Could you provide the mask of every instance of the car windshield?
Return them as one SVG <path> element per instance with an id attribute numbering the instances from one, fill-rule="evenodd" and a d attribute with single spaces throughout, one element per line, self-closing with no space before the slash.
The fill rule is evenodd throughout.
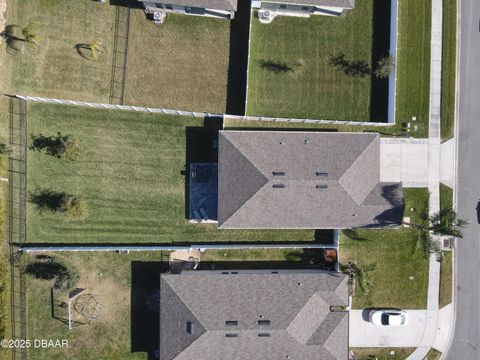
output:
<path id="1" fill-rule="evenodd" d="M 381 317 L 381 321 L 382 325 L 389 325 L 389 315 L 387 313 L 383 313 Z"/>

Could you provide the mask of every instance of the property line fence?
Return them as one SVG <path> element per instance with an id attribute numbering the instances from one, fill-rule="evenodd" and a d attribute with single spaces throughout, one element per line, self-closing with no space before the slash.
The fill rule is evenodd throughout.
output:
<path id="1" fill-rule="evenodd" d="M 135 251 L 165 251 L 188 250 L 238 250 L 261 249 L 267 250 L 270 249 L 312 249 L 335 248 L 339 247 L 337 241 L 332 244 L 326 245 L 315 243 L 309 243 L 267 244 L 202 244 L 180 245 L 121 245 L 123 244 L 106 246 L 101 244 L 95 245 L 84 245 L 38 246 L 34 244 L 25 244 L 21 247 L 21 251 L 26 253 L 35 252 L 112 252 Z"/>
<path id="2" fill-rule="evenodd" d="M 126 71 L 127 61 L 128 45 L 130 22 L 130 8 L 128 7 L 117 6 L 116 11 L 113 54 L 112 71 L 110 89 L 110 98 L 109 100 L 110 104 L 117 104 L 122 105 L 124 100 L 125 84 Z"/>
<path id="3" fill-rule="evenodd" d="M 9 117 L 10 122 L 9 127 L 10 134 L 9 138 L 10 152 L 8 160 L 8 177 L 9 181 L 8 204 L 8 235 L 10 262 L 11 284 L 11 313 L 12 339 L 26 339 L 26 299 L 25 295 L 26 287 L 26 280 L 23 272 L 24 264 L 24 260 L 19 251 L 20 247 L 26 242 L 26 165 L 27 129 L 27 106 L 25 100 L 16 98 L 10 98 L 9 103 Z M 23 360 L 27 358 L 26 348 L 14 348 L 12 351 L 12 360 Z"/>
<path id="4" fill-rule="evenodd" d="M 39 97 L 19 95 L 14 95 L 19 99 L 36 102 L 44 103 L 70 105 L 97 108 L 132 111 L 184 116 L 208 118 L 222 118 L 225 120 L 262 121 L 267 122 L 309 123 L 314 124 L 341 125 L 351 126 L 384 127 L 394 126 L 394 123 L 376 122 L 368 122 L 350 121 L 295 118 L 269 117 L 261 116 L 242 116 L 226 114 L 218 114 L 206 112 L 197 112 L 159 108 L 155 108 L 139 106 L 127 105 L 106 104 L 100 103 L 81 101 L 50 98 Z"/>
<path id="5" fill-rule="evenodd" d="M 28 96 L 19 95 L 15 95 L 17 98 L 30 101 L 43 103 L 58 104 L 80 106 L 86 107 L 119 110 L 135 111 L 140 112 L 157 113 L 173 115 L 196 117 L 201 117 L 222 118 L 224 115 L 205 112 L 197 112 L 156 108 L 138 106 L 126 105 L 107 104 L 81 101 L 59 99 Z"/>
<path id="6" fill-rule="evenodd" d="M 396 65 L 397 60 L 398 50 L 398 6 L 399 0 L 391 0 L 391 9 L 390 32 L 390 47 L 389 51 L 390 55 L 394 60 Z M 399 66 L 395 65 L 391 72 L 389 77 L 388 102 L 388 123 L 396 123 L 396 107 L 397 85 L 397 67 Z"/>
<path id="7" fill-rule="evenodd" d="M 272 117 L 260 116 L 242 116 L 224 114 L 224 120 L 236 120 L 253 121 L 276 122 L 300 123 L 323 124 L 337 125 L 358 126 L 387 127 L 396 125 L 395 123 L 375 122 L 344 121 L 340 120 L 329 120 L 315 119 L 293 118 Z"/>

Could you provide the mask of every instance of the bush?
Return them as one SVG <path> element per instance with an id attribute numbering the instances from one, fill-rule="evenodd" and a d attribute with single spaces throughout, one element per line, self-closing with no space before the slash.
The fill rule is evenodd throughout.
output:
<path id="1" fill-rule="evenodd" d="M 394 60 L 392 56 L 389 55 L 382 58 L 378 61 L 377 66 L 374 72 L 375 76 L 380 79 L 387 79 L 394 68 L 395 64 Z"/>
<path id="2" fill-rule="evenodd" d="M 85 218 L 87 210 L 87 206 L 85 202 L 77 197 L 77 196 L 64 193 L 62 197 L 60 207 L 60 211 L 64 212 L 69 220 L 79 220 Z"/>
<path id="3" fill-rule="evenodd" d="M 66 268 L 58 274 L 55 279 L 53 287 L 57 290 L 64 291 L 69 291 L 75 288 L 79 278 L 78 274 L 69 269 Z"/>

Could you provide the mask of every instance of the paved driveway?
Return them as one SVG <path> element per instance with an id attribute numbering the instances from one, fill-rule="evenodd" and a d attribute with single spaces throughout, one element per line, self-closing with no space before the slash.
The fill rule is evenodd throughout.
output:
<path id="1" fill-rule="evenodd" d="M 349 316 L 349 343 L 350 347 L 415 347 L 419 346 L 423 338 L 427 316 L 427 310 L 406 310 L 409 315 L 409 323 L 402 327 L 381 327 L 374 325 L 367 321 L 367 310 L 351 310 Z"/>
<path id="2" fill-rule="evenodd" d="M 404 139 L 382 138 L 380 148 L 380 180 L 386 182 L 403 182 L 403 187 L 428 187 L 429 158 L 429 147 L 428 140 L 424 139 Z M 454 140 L 442 144 L 440 148 L 441 154 L 440 170 L 441 176 L 441 181 L 447 185 L 452 186 L 454 174 Z"/>

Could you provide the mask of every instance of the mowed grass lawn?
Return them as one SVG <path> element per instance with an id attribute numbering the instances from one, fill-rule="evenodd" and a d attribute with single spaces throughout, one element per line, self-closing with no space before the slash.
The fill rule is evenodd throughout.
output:
<path id="1" fill-rule="evenodd" d="M 428 282 L 428 260 L 418 247 L 418 240 L 419 232 L 411 228 L 403 228 L 388 230 L 371 230 L 343 231 L 340 246 L 340 260 L 343 264 L 351 260 L 365 265 L 376 264 L 376 268 L 366 273 L 366 277 L 371 284 L 365 293 L 357 285 L 356 294 L 353 298 L 353 306 L 357 309 L 372 307 L 393 307 L 415 309 L 421 309 L 426 307 Z M 422 214 L 427 211 L 428 189 L 418 188 L 420 189 L 404 189 L 406 202 L 405 216 L 410 216 L 412 223 L 420 223 L 422 219 Z"/>
<path id="2" fill-rule="evenodd" d="M 371 0 L 356 1 L 356 9 L 342 19 L 318 17 L 307 19 L 277 18 L 269 25 L 258 24 L 258 19 L 254 19 L 252 35 L 248 103 L 248 114 L 289 117 L 332 118 L 338 120 L 370 120 L 369 116 L 370 82 L 365 79 L 351 78 L 334 70 L 329 63 L 323 46 L 318 49 L 317 41 L 332 41 L 334 51 L 338 48 L 345 52 L 347 59 L 355 57 L 369 59 L 371 48 L 371 42 L 363 32 L 367 25 L 357 26 L 352 30 L 348 26 L 342 27 L 350 19 L 355 18 L 356 11 L 367 10 L 367 6 L 371 6 Z M 343 131 L 378 131 L 386 136 L 397 135 L 405 135 L 421 138 L 428 136 L 430 66 L 431 0 L 403 0 L 399 4 L 399 24 L 397 65 L 396 125 L 389 127 L 368 127 L 331 125 L 272 123 L 253 121 L 249 123 L 230 121 L 229 127 L 266 127 L 325 128 Z M 262 69 L 256 61 L 264 56 L 273 60 L 285 62 L 296 62 L 304 52 L 318 57 L 308 71 L 301 70 L 298 74 L 284 74 L 274 75 Z M 418 130 L 405 133 L 405 126 L 415 115 Z M 307 34 L 321 32 L 317 37 L 302 37 L 302 30 Z M 283 26 L 283 22 L 296 23 L 297 27 Z M 323 30 L 322 22 L 326 22 L 331 25 Z M 336 35 L 324 40 L 325 34 Z M 323 77 L 316 77 L 323 72 L 328 73 Z M 308 61 L 301 69 L 308 69 Z M 337 40 L 337 35 L 346 37 Z M 314 98 L 319 94 L 325 98 Z M 367 19 L 356 20 L 361 23 Z M 259 38 L 264 40 L 255 42 Z"/>
<path id="3" fill-rule="evenodd" d="M 60 0 L 43 0 L 31 1 L 13 0 L 8 2 L 7 11 L 7 25 L 16 25 L 14 36 L 23 39 L 22 28 L 32 23 L 35 32 L 40 38 L 38 46 L 22 41 L 13 41 L 18 50 L 4 45 L 1 50 L 7 67 L 4 93 L 16 94 L 102 102 L 108 102 L 112 61 L 115 7 L 89 0 L 64 1 Z M 105 51 L 99 55 L 98 61 L 84 58 L 77 51 L 76 44 L 89 43 L 98 40 L 103 44 Z"/>
<path id="4" fill-rule="evenodd" d="M 352 348 L 357 360 L 372 360 L 376 359 L 381 360 L 404 360 L 415 351 L 415 348 Z"/>
<path id="5" fill-rule="evenodd" d="M 457 0 L 443 0 L 443 22 L 442 77 L 441 121 L 441 130 L 442 140 L 448 140 L 454 136 L 455 102 L 456 76 L 456 61 L 457 39 Z"/>
<path id="6" fill-rule="evenodd" d="M 32 150 L 28 150 L 27 171 L 27 190 L 30 197 L 44 190 L 69 193 L 80 197 L 87 203 L 88 215 L 83 221 L 67 221 L 64 215 L 52 211 L 42 210 L 30 200 L 27 205 L 27 242 L 68 243 L 110 242 L 115 243 L 229 241 L 251 241 L 314 240 L 314 230 L 271 231 L 267 230 L 218 230 L 216 225 L 189 224 L 185 217 L 185 178 L 184 174 L 187 156 L 193 156 L 200 161 L 198 153 L 202 148 L 213 149 L 213 140 L 201 136 L 203 125 L 212 121 L 199 118 L 180 117 L 123 111 L 102 110 L 68 106 L 36 104 L 30 103 L 28 111 L 28 137 L 42 134 L 48 137 L 58 132 L 69 134 L 80 142 L 81 153 L 75 161 L 60 159 Z"/>
<path id="7" fill-rule="evenodd" d="M 140 9 L 131 10 L 131 17 L 125 95 L 125 104 L 129 104 L 174 109 L 220 113 L 224 113 L 226 108 L 229 53 L 230 22 L 222 19 L 168 14 L 165 23 L 159 26 L 146 19 L 144 12 Z"/>
<path id="8" fill-rule="evenodd" d="M 269 24 L 261 24 L 255 12 L 252 21 L 248 85 L 248 100 L 247 111 L 248 115 L 255 115 L 308 118 L 370 121 L 370 100 L 371 74 L 361 77 L 348 76 L 331 64 L 331 58 L 344 54 L 347 61 L 365 61 L 370 63 L 372 55 L 372 30 L 373 0 L 356 1 L 354 10 L 348 12 L 345 17 L 313 16 L 309 18 L 300 18 L 281 16 L 276 18 Z M 262 66 L 263 61 L 286 65 L 293 68 L 293 72 L 277 73 Z"/>

